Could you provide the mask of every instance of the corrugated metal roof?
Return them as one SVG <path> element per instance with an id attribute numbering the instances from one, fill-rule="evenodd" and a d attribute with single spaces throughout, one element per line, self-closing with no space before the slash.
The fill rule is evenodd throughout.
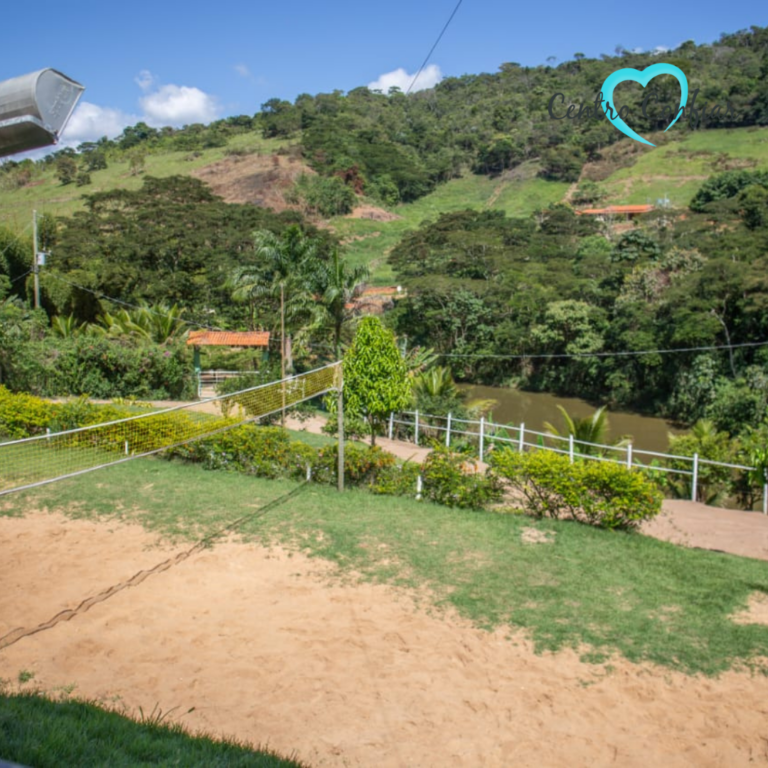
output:
<path id="1" fill-rule="evenodd" d="M 242 332 L 214 331 L 195 331 L 188 333 L 187 346 L 231 346 L 254 347 L 268 347 L 271 333 L 262 331 Z"/>

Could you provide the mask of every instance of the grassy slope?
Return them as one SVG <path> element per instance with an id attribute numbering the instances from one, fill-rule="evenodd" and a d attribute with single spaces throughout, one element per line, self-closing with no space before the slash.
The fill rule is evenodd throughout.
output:
<path id="1" fill-rule="evenodd" d="M 616 652 L 635 662 L 648 661 L 690 672 L 714 673 L 768 654 L 768 626 L 735 624 L 728 616 L 745 607 L 752 591 L 768 591 L 768 570 L 762 561 L 682 548 L 642 536 L 603 531 L 572 523 L 534 520 L 513 514 L 457 511 L 409 499 L 393 499 L 351 489 L 342 496 L 329 487 L 309 485 L 294 499 L 243 525 L 242 535 L 266 542 L 284 542 L 331 561 L 363 578 L 405 586 L 431 588 L 435 604 L 452 607 L 481 626 L 523 628 L 540 649 L 589 648 L 586 658 L 598 661 Z M 67 509 L 76 516 L 132 519 L 169 536 L 190 538 L 212 531 L 297 487 L 289 481 L 269 481 L 146 458 L 7 498 L 0 514 L 22 514 L 27 508 Z M 524 544 L 520 536 L 527 527 L 550 533 L 553 543 Z"/>
<path id="2" fill-rule="evenodd" d="M 442 185 L 429 195 L 413 203 L 399 206 L 392 210 L 402 219 L 390 222 L 338 218 L 332 223 L 342 237 L 357 238 L 348 244 L 348 255 L 355 264 L 372 265 L 375 284 L 388 284 L 394 279 L 391 269 L 386 262 L 386 254 L 408 230 L 416 228 L 424 220 L 437 218 L 438 214 L 467 208 L 504 210 L 507 215 L 524 217 L 551 203 L 562 201 L 569 184 L 545 181 L 535 176 L 535 166 L 515 180 L 493 179 L 470 174 Z M 721 169 L 713 163 L 719 156 L 734 160 L 753 160 L 759 168 L 768 167 L 768 129 L 736 129 L 724 131 L 699 131 L 664 146 L 649 150 L 640 156 L 633 166 L 616 171 L 602 184 L 609 194 L 604 204 L 624 204 L 653 202 L 667 195 L 674 207 L 686 207 L 705 178 Z"/>
<path id="3" fill-rule="evenodd" d="M 397 206 L 392 210 L 399 218 L 390 222 L 337 217 L 330 223 L 342 238 L 348 239 L 347 252 L 352 264 L 369 264 L 376 285 L 392 284 L 394 276 L 385 256 L 409 230 L 417 228 L 423 221 L 437 218 L 438 214 L 469 208 L 502 210 L 513 216 L 527 216 L 537 209 L 562 200 L 568 190 L 569 184 L 545 181 L 535 176 L 536 166 L 532 164 L 517 173 L 515 179 L 493 179 L 468 173 L 439 187 L 429 195 L 412 203 Z M 698 131 L 660 147 L 645 151 L 631 167 L 618 170 L 602 183 L 608 193 L 606 204 L 647 203 L 667 195 L 675 207 L 685 207 L 705 178 L 723 168 L 715 164 L 716 158 L 754 161 L 759 168 L 768 167 L 768 129 L 746 129 Z M 61 186 L 50 171 L 46 171 L 35 186 L 16 191 L 0 190 L 0 224 L 7 224 L 17 231 L 29 226 L 33 208 L 57 215 L 68 215 L 81 208 L 81 194 L 116 188 L 134 189 L 142 184 L 141 176 L 130 176 L 127 161 L 92 174 L 93 184 L 87 187 Z M 188 173 L 225 157 L 227 148 L 205 150 L 198 158 L 191 159 L 187 151 L 147 156 L 145 173 L 157 176 Z M 275 151 L 284 141 L 262 139 L 257 132 L 233 137 L 228 148 L 244 148 L 266 153 Z"/>
<path id="4" fill-rule="evenodd" d="M 58 768 L 62 766 L 109 766 L 113 768 L 133 768 L 137 766 L 166 765 L 234 766 L 254 768 L 300 768 L 304 764 L 281 758 L 269 750 L 254 750 L 235 741 L 188 735 L 177 725 L 162 724 L 163 715 L 145 717 L 144 722 L 136 722 L 115 712 L 105 711 L 91 704 L 78 701 L 54 701 L 32 694 L 4 695 L 0 692 L 0 758 L 39 768 Z"/>
<path id="5" fill-rule="evenodd" d="M 33 185 L 17 190 L 0 189 L 0 225 L 6 225 L 18 232 L 31 225 L 33 210 L 58 216 L 68 216 L 82 208 L 82 195 L 115 189 L 138 189 L 143 183 L 142 175 L 132 176 L 129 171 L 129 163 L 127 159 L 121 162 L 109 161 L 108 169 L 91 172 L 92 184 L 82 187 L 72 184 L 64 186 L 55 178 L 53 168 L 42 171 L 33 181 Z M 165 177 L 177 174 L 183 175 L 225 158 L 228 149 L 240 148 L 266 154 L 273 152 L 285 143 L 278 140 L 263 139 L 259 133 L 249 133 L 233 137 L 227 147 L 202 150 L 199 157 L 194 157 L 192 152 L 186 151 L 146 155 L 144 175 Z"/>

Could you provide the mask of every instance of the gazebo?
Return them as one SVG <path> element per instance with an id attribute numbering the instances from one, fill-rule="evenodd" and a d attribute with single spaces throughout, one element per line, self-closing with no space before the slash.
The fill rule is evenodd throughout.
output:
<path id="1" fill-rule="evenodd" d="M 191 331 L 187 338 L 187 346 L 192 346 L 194 350 L 194 362 L 195 372 L 199 381 L 201 380 L 202 368 L 200 353 L 200 348 L 204 346 L 221 346 L 251 348 L 262 348 L 262 360 L 268 360 L 268 350 L 270 339 L 270 332 L 261 331 L 236 332 L 224 331 L 200 330 L 202 331 Z"/>

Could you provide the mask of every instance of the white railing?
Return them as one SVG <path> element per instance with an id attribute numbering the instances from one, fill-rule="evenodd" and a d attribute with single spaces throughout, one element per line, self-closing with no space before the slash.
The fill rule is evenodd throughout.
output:
<path id="1" fill-rule="evenodd" d="M 450 447 L 453 437 L 464 436 L 478 441 L 478 459 L 483 462 L 487 453 L 496 444 L 506 444 L 516 447 L 519 452 L 529 449 L 541 449 L 568 456 L 572 464 L 576 458 L 620 464 L 630 468 L 687 476 L 691 478 L 691 500 L 696 502 L 699 473 L 702 466 L 713 466 L 745 471 L 754 471 L 754 467 L 718 462 L 701 458 L 696 454 L 691 457 L 637 449 L 630 443 L 621 446 L 600 444 L 577 440 L 571 435 L 564 437 L 528 429 L 523 422 L 519 425 L 499 424 L 484 419 L 474 420 L 457 418 L 453 416 L 436 416 L 407 411 L 396 415 L 391 412 L 388 423 L 388 435 L 391 440 L 395 437 L 395 424 L 412 429 L 415 444 L 443 433 L 446 447 Z M 656 458 L 666 461 L 686 462 L 691 465 L 689 469 L 647 464 L 637 459 L 638 456 Z M 768 515 L 768 477 L 763 487 L 763 513 Z M 600 454 L 593 453 L 588 449 L 598 449 Z M 559 447 L 543 441 L 559 443 Z M 614 457 L 603 455 L 611 451 Z M 456 427 L 465 424 L 465 429 Z M 507 436 L 499 434 L 502 430 Z"/>
<path id="2" fill-rule="evenodd" d="M 221 370 L 204 370 L 199 372 L 198 377 L 198 397 L 202 396 L 202 391 L 204 387 L 214 387 L 218 384 L 223 382 L 228 379 L 244 375 L 250 375 L 257 377 L 260 375 L 258 371 L 243 371 Z"/>

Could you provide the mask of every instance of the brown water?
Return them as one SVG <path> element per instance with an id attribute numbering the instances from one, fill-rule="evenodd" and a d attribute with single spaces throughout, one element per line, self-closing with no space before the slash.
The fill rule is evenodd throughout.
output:
<path id="1" fill-rule="evenodd" d="M 543 422 L 549 422 L 562 431 L 565 426 L 557 405 L 562 405 L 572 417 L 581 418 L 593 415 L 596 407 L 581 399 L 559 397 L 545 393 L 534 393 L 506 388 L 486 386 L 471 386 L 466 388 L 468 392 L 467 402 L 477 399 L 493 399 L 499 403 L 491 412 L 495 423 L 518 425 L 522 422 L 526 427 L 539 432 L 545 431 Z M 631 437 L 633 446 L 640 450 L 668 452 L 668 433 L 679 434 L 680 430 L 674 429 L 670 423 L 660 418 L 644 416 L 629 412 L 611 411 L 608 416 L 609 426 L 609 441 L 624 437 Z"/>

